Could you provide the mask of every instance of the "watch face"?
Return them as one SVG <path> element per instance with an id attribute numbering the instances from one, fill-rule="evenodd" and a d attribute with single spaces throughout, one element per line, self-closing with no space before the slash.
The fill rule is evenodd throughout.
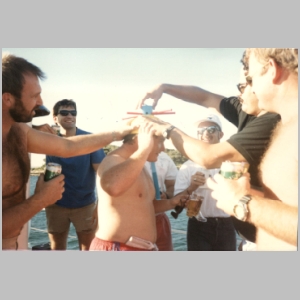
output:
<path id="1" fill-rule="evenodd" d="M 234 212 L 237 219 L 242 220 L 245 218 L 245 212 L 244 208 L 240 205 L 236 205 L 234 208 Z"/>

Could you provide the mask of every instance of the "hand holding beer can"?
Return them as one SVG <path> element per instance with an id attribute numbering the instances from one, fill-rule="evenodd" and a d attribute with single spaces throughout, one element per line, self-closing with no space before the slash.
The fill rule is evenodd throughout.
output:
<path id="1" fill-rule="evenodd" d="M 219 174 L 220 173 L 224 178 L 229 179 L 237 180 L 239 178 L 248 171 L 249 165 L 249 163 L 245 162 L 236 162 L 226 161 L 222 163 Z"/>
<path id="2" fill-rule="evenodd" d="M 59 164 L 50 162 L 50 163 L 47 164 L 45 173 L 44 177 L 44 181 L 48 181 L 57 176 L 61 174 L 62 168 L 63 167 Z"/>
<path id="3" fill-rule="evenodd" d="M 60 133 L 60 126 L 56 124 L 55 125 L 51 125 L 51 127 L 55 130 L 57 135 L 61 134 Z"/>

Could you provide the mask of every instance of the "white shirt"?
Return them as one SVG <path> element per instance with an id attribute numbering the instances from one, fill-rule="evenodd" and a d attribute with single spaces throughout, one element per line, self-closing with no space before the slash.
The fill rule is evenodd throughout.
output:
<path id="1" fill-rule="evenodd" d="M 165 184 L 165 180 L 175 180 L 178 173 L 178 170 L 175 164 L 168 154 L 164 152 L 160 152 L 159 156 L 158 154 L 158 159 L 155 163 L 158 180 L 159 186 L 161 191 L 164 192 L 166 191 Z M 151 166 L 150 162 L 146 162 L 145 166 L 149 173 L 152 178 L 152 176 Z"/>
<path id="2" fill-rule="evenodd" d="M 197 172 L 202 172 L 205 176 L 206 180 L 210 176 L 212 177 L 219 172 L 219 169 L 206 169 L 195 163 L 189 160 L 188 159 L 181 167 L 177 175 L 175 183 L 174 191 L 174 195 L 179 193 L 188 188 L 191 182 L 191 176 Z M 230 217 L 224 211 L 216 207 L 216 201 L 211 195 L 212 190 L 208 188 L 206 183 L 202 186 L 198 187 L 197 191 L 199 191 L 204 198 L 203 202 L 201 206 L 201 212 L 204 217 Z M 196 218 L 200 215 L 198 214 Z"/>

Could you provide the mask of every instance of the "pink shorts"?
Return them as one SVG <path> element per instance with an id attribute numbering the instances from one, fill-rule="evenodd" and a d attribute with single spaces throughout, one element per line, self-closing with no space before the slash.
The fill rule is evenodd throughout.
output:
<path id="1" fill-rule="evenodd" d="M 160 252 L 161 251 L 173 251 L 172 237 L 171 230 L 171 225 L 168 217 L 165 213 L 161 213 L 156 215 L 156 219 L 157 237 L 156 244 Z"/>
<path id="2" fill-rule="evenodd" d="M 89 250 L 92 251 L 154 251 L 152 250 L 142 249 L 128 246 L 123 243 L 117 242 L 106 241 L 95 237 L 92 241 Z"/>

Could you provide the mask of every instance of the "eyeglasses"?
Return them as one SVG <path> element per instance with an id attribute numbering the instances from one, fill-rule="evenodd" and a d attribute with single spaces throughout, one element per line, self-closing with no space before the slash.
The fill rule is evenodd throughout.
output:
<path id="1" fill-rule="evenodd" d="M 211 126 L 207 127 L 199 128 L 197 132 L 199 136 L 200 135 L 204 135 L 202 134 L 207 130 L 208 133 L 211 134 L 216 133 L 214 132 L 219 131 L 219 128 L 216 126 Z"/>
<path id="2" fill-rule="evenodd" d="M 77 111 L 75 110 L 61 110 L 57 113 L 63 116 L 68 116 L 69 112 L 72 116 L 76 116 L 77 115 Z"/>
<path id="3" fill-rule="evenodd" d="M 257 70 L 252 76 L 246 76 L 246 80 L 247 84 L 249 84 L 251 87 L 253 80 L 253 76 L 259 72 L 261 70 Z M 269 62 L 265 64 L 262 68 L 262 71 L 269 63 Z"/>
<path id="4" fill-rule="evenodd" d="M 245 89 L 248 84 L 249 83 L 241 83 L 237 84 L 238 91 L 242 94 L 244 93 Z"/>

